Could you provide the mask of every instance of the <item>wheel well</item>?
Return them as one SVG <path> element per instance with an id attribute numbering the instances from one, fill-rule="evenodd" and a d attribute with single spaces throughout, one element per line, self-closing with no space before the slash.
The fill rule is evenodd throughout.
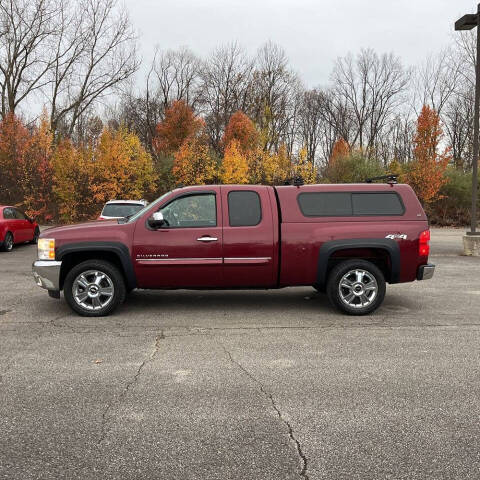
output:
<path id="1" fill-rule="evenodd" d="M 343 261 L 350 259 L 360 259 L 369 261 L 377 266 L 382 272 L 386 281 L 391 282 L 392 264 L 390 255 L 387 250 L 380 248 L 348 248 L 338 250 L 332 253 L 328 260 L 327 271 L 327 278 L 334 267 Z"/>
<path id="2" fill-rule="evenodd" d="M 74 252 L 66 254 L 62 257 L 62 264 L 60 276 L 60 288 L 62 291 L 65 278 L 70 270 L 75 266 L 84 261 L 89 260 L 100 260 L 109 262 L 116 266 L 126 279 L 126 275 L 121 261 L 116 253 L 109 251 L 85 251 L 83 252 Z"/>

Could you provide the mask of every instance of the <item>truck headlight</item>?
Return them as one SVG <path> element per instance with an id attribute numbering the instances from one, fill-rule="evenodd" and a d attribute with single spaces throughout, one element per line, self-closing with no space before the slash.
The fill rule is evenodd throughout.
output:
<path id="1" fill-rule="evenodd" d="M 38 241 L 38 260 L 55 260 L 55 239 L 41 238 Z"/>

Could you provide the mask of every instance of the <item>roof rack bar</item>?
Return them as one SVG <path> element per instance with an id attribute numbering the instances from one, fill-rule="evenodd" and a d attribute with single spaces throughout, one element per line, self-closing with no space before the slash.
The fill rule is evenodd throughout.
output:
<path id="1" fill-rule="evenodd" d="M 304 185 L 304 181 L 302 176 L 298 175 L 291 178 L 287 178 L 284 182 L 284 185 L 291 185 L 299 187 Z"/>
<path id="2" fill-rule="evenodd" d="M 386 175 L 368 178 L 364 181 L 367 183 L 373 183 L 374 181 L 383 180 L 387 180 L 387 183 L 392 184 L 396 184 L 398 183 L 397 179 L 398 175 L 396 174 L 388 174 Z"/>

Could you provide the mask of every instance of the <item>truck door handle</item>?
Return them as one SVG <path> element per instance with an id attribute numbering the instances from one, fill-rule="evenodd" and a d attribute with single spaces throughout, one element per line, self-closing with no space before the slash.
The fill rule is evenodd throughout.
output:
<path id="1" fill-rule="evenodd" d="M 210 242 L 217 241 L 219 240 L 215 237 L 207 236 L 203 236 L 198 238 L 197 237 L 197 241 L 206 242 Z"/>

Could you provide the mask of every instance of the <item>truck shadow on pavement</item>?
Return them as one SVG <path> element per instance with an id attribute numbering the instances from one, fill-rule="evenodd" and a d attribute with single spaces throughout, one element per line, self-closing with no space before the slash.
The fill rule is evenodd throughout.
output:
<path id="1" fill-rule="evenodd" d="M 70 326 L 101 325 L 106 328 L 109 324 L 128 325 L 150 323 L 173 326 L 188 326 L 205 324 L 219 326 L 244 325 L 271 325 L 280 324 L 296 326 L 348 325 L 368 323 L 380 323 L 410 316 L 423 307 L 417 303 L 410 301 L 401 295 L 387 295 L 384 304 L 375 312 L 369 315 L 357 317 L 344 315 L 331 306 L 326 295 L 307 287 L 275 290 L 135 290 L 128 295 L 126 301 L 110 316 L 97 318 L 81 317 L 71 311 L 63 298 L 59 301 L 46 298 L 36 301 L 36 314 L 46 323 L 58 326 L 67 321 Z"/>
<path id="2" fill-rule="evenodd" d="M 198 310 L 196 311 L 224 310 L 230 313 L 236 312 L 245 313 L 252 311 L 258 312 L 265 311 L 284 314 L 290 312 L 297 315 L 303 312 L 321 311 L 330 313 L 334 311 L 325 295 L 321 294 L 310 288 L 300 289 L 264 290 L 164 290 L 160 291 L 136 290 L 129 294 L 125 303 L 120 310 L 124 311 L 128 309 L 131 314 L 137 311 L 166 309 L 171 312 L 175 311 Z"/>

